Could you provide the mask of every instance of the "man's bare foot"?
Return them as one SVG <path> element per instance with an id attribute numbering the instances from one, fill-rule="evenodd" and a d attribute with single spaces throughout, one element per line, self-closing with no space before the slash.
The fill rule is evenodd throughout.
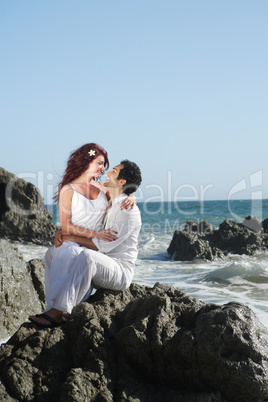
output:
<path id="1" fill-rule="evenodd" d="M 43 328 L 55 327 L 60 325 L 66 320 L 63 320 L 63 312 L 59 310 L 52 308 L 44 313 L 33 316 L 29 316 L 29 320 L 42 328 Z"/>

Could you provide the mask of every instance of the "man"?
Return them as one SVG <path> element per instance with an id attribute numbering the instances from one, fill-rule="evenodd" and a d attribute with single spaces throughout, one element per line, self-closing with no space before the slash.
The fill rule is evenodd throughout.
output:
<path id="1" fill-rule="evenodd" d="M 95 238 L 91 239 L 74 235 L 66 235 L 59 231 L 56 236 L 54 245 L 59 246 L 65 241 L 74 241 L 84 247 L 76 259 L 75 264 L 70 274 L 64 284 L 63 290 L 56 297 L 54 303 L 54 307 L 50 308 L 43 314 L 28 317 L 30 320 L 43 328 L 58 326 L 63 322 L 63 312 L 71 312 L 72 308 L 79 303 L 86 300 L 90 295 L 94 287 L 100 287 L 115 290 L 123 290 L 130 286 L 134 273 L 134 268 L 137 255 L 137 247 L 138 237 L 141 226 L 141 221 L 140 212 L 137 206 L 132 209 L 121 209 L 121 203 L 128 195 L 136 191 L 141 182 L 141 173 L 139 167 L 133 162 L 124 160 L 107 173 L 107 178 L 104 185 L 109 191 L 111 199 L 107 211 L 104 222 L 105 228 L 112 228 L 118 237 L 113 241 L 109 242 Z M 45 258 L 51 258 L 49 255 Z"/>

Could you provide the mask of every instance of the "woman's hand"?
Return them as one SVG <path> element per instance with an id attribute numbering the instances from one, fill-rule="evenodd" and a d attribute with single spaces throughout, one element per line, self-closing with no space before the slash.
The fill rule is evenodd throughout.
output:
<path id="1" fill-rule="evenodd" d="M 96 231 L 95 237 L 96 237 L 101 240 L 108 241 L 113 241 L 117 239 L 119 237 L 115 236 L 117 235 L 117 232 L 113 231 L 112 228 L 108 228 L 110 229 L 100 230 L 102 231 Z"/>
<path id="2" fill-rule="evenodd" d="M 61 246 L 63 242 L 63 237 L 62 239 L 63 233 L 63 231 L 62 230 L 58 230 L 56 233 L 55 237 L 54 242 L 55 247 L 59 247 Z"/>
<path id="3" fill-rule="evenodd" d="M 136 200 L 136 196 L 134 194 L 130 194 L 127 198 L 125 198 L 120 207 L 121 210 L 130 208 L 133 209 L 133 208 L 136 204 L 137 203 Z"/>

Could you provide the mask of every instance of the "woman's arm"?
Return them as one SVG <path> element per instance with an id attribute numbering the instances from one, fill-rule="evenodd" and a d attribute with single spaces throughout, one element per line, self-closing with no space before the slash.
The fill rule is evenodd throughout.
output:
<path id="1" fill-rule="evenodd" d="M 61 189 L 59 196 L 59 213 L 61 228 L 64 233 L 76 235 L 88 238 L 96 237 L 103 240 L 108 241 L 112 241 L 116 239 L 114 232 L 110 229 L 103 230 L 99 231 L 88 229 L 72 224 L 71 219 L 71 209 L 72 199 L 74 191 L 71 186 L 67 185 Z"/>
<path id="2" fill-rule="evenodd" d="M 126 209 L 130 208 L 133 209 L 133 208 L 136 204 L 137 203 L 136 196 L 134 194 L 130 194 L 129 196 L 125 198 L 121 205 L 121 209 Z"/>
<path id="3" fill-rule="evenodd" d="M 75 235 L 65 234 L 60 230 L 58 230 L 55 237 L 54 244 L 56 247 L 60 247 L 62 245 L 64 241 L 71 241 L 76 243 L 80 245 L 81 246 L 85 247 L 98 251 L 98 249 L 91 239 L 80 236 Z"/>

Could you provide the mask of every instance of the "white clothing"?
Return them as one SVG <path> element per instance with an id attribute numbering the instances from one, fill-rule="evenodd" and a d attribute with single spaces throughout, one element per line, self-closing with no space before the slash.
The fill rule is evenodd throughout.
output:
<path id="1" fill-rule="evenodd" d="M 91 200 L 87 198 L 83 195 L 77 191 L 73 185 L 71 185 L 74 190 L 71 207 L 71 223 L 75 225 L 79 226 L 83 228 L 90 229 L 98 231 L 103 228 L 103 218 L 107 208 L 108 202 L 105 194 L 101 190 L 98 195 L 98 196 L 95 200 Z"/>
<path id="2" fill-rule="evenodd" d="M 130 286 L 132 279 L 132 275 L 130 278 L 128 271 L 123 269 L 116 260 L 109 257 L 97 251 L 83 248 L 82 249 L 81 253 L 77 256 L 75 265 L 73 267 L 68 276 L 62 284 L 60 290 L 55 296 L 53 302 L 53 308 L 70 313 L 77 304 L 88 299 L 94 287 L 98 289 L 98 287 L 115 290 L 122 290 L 126 289 Z M 51 258 L 51 252 L 48 252 L 46 258 Z"/>
<path id="3" fill-rule="evenodd" d="M 113 230 L 117 231 L 118 240 L 107 242 L 94 238 L 93 240 L 99 251 L 90 250 L 81 246 L 79 254 L 74 257 L 74 262 L 58 292 L 54 294 L 53 307 L 63 311 L 71 312 L 72 308 L 79 303 L 86 300 L 91 294 L 93 287 L 99 287 L 116 290 L 122 290 L 130 287 L 134 272 L 134 267 L 137 256 L 137 247 L 138 237 L 141 226 L 141 221 L 140 212 L 137 206 L 132 209 L 124 210 L 120 210 L 120 205 L 127 196 L 124 194 L 114 200 L 108 210 L 105 219 L 105 228 L 113 227 Z M 46 254 L 47 264 L 51 258 L 51 251 Z"/>
<path id="4" fill-rule="evenodd" d="M 120 207 L 122 203 L 127 196 L 123 194 L 114 199 L 111 206 L 107 210 L 104 222 L 105 229 L 112 227 L 118 234 L 118 239 L 112 242 L 107 242 L 96 238 L 92 239 L 98 250 L 112 258 L 117 259 L 122 267 L 133 271 L 138 252 L 137 247 L 138 237 L 141 226 L 141 218 L 139 209 L 136 204 L 132 209 L 125 209 L 121 210 Z"/>
<path id="5" fill-rule="evenodd" d="M 64 242 L 62 246 L 56 248 L 55 246 L 51 247 L 47 252 L 45 259 L 45 285 L 47 305 L 47 310 L 54 307 L 55 299 L 57 298 L 61 288 L 69 276 L 77 257 L 84 248 L 74 242 Z M 71 185 L 74 190 L 71 207 L 71 222 L 75 225 L 88 229 L 97 230 L 101 230 L 103 226 L 103 218 L 107 208 L 108 202 L 104 193 L 100 191 L 96 200 L 90 200 L 76 190 L 74 186 Z"/>

